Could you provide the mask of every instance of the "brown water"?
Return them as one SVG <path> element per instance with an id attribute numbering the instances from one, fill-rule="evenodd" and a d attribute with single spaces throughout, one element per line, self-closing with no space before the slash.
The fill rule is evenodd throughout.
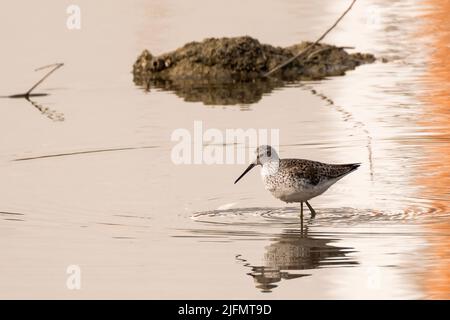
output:
<path id="1" fill-rule="evenodd" d="M 1 96 L 25 92 L 40 76 L 32 70 L 48 63 L 66 63 L 36 91 L 51 94 L 33 99 L 40 109 L 22 99 L 0 99 L 0 237 L 0 298 L 450 298 L 450 129 L 450 70 L 450 2 L 445 0 L 360 1 L 325 41 L 388 59 L 361 67 L 343 77 L 288 85 L 262 94 L 249 104 L 207 105 L 202 96 L 193 103 L 171 91 L 153 90 L 146 92 L 132 83 L 131 66 L 144 47 L 157 54 L 176 48 L 186 42 L 212 36 L 250 35 L 266 43 L 284 46 L 303 40 L 315 40 L 347 6 L 347 1 L 204 1 L 78 1 L 82 15 L 81 31 L 68 31 L 65 25 L 67 1 L 7 1 L 0 13 L 0 34 L 3 44 L 0 62 Z M 362 167 L 331 188 L 326 194 L 311 201 L 318 214 L 314 220 L 306 219 L 304 232 L 299 229 L 298 208 L 281 203 L 265 191 L 256 169 L 237 185 L 232 183 L 245 167 L 241 165 L 173 165 L 170 156 L 173 145 L 169 135 L 179 127 L 193 131 L 194 120 L 202 120 L 205 128 L 280 128 L 280 156 L 307 158 L 331 163 L 362 162 Z M 67 266 L 78 265 L 82 270 L 81 290 L 67 290 Z"/>

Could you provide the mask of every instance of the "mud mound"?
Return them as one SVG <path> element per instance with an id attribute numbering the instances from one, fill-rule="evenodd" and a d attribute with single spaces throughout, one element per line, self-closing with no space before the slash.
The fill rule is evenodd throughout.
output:
<path id="1" fill-rule="evenodd" d="M 133 69 L 134 81 L 141 85 L 153 80 L 205 80 L 220 83 L 246 82 L 262 78 L 265 73 L 290 58 L 310 44 L 306 42 L 284 48 L 263 44 L 251 37 L 245 36 L 232 38 L 208 38 L 201 42 L 191 42 L 174 51 L 157 56 L 153 56 L 149 51 L 144 50 L 134 64 Z M 305 56 L 294 61 L 271 76 L 283 80 L 321 79 L 330 76 L 343 75 L 347 70 L 351 70 L 364 63 L 372 63 L 375 59 L 373 55 L 357 53 L 350 54 L 343 48 L 325 44 L 317 44 L 311 48 Z"/>
<path id="2" fill-rule="evenodd" d="M 195 102 L 202 102 L 207 105 L 232 105 L 239 104 L 246 105 L 255 103 L 261 99 L 263 95 L 269 93 L 278 87 L 282 87 L 291 81 L 322 79 L 331 76 L 343 75 L 347 70 L 351 70 L 359 65 L 376 61 L 372 54 L 349 53 L 343 48 L 325 44 L 318 44 L 313 46 L 301 57 L 267 77 L 263 75 L 308 47 L 312 43 L 305 42 L 284 48 L 263 44 L 257 40 L 247 36 L 231 38 L 210 38 L 200 42 L 191 42 L 174 51 L 157 56 L 153 56 L 149 51 L 144 50 L 133 65 L 133 82 L 148 91 L 154 88 L 173 92 L 186 101 Z"/>

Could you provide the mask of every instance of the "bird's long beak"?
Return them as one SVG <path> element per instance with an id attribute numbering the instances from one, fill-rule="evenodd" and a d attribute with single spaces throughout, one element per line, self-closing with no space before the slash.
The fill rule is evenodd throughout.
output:
<path id="1" fill-rule="evenodd" d="M 235 184 L 246 174 L 254 167 L 257 165 L 255 163 L 251 163 L 243 173 L 238 177 L 234 183 Z"/>

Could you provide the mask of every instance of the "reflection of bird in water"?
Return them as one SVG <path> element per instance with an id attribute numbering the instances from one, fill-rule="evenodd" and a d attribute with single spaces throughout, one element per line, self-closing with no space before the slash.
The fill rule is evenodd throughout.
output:
<path id="1" fill-rule="evenodd" d="M 236 259 L 243 262 L 245 266 L 251 268 L 250 276 L 252 276 L 255 282 L 255 286 L 263 292 L 268 292 L 277 287 L 276 283 L 282 280 L 288 280 L 312 275 L 304 271 L 318 268 L 329 267 L 346 267 L 358 264 L 359 263 L 346 255 L 349 253 L 354 252 L 353 248 L 343 247 L 337 247 L 330 244 L 338 240 L 336 239 L 317 237 L 317 238 L 308 236 L 307 232 L 301 233 L 296 230 L 287 230 L 277 238 L 267 247 L 264 256 L 264 265 L 260 266 L 251 265 L 240 255 L 236 256 Z M 303 271 L 300 273 L 295 271 Z"/>
<path id="2" fill-rule="evenodd" d="M 299 159 L 279 159 L 278 155 L 275 150 L 270 146 L 264 145 L 257 148 L 256 153 L 256 160 L 236 179 L 235 184 L 248 172 L 254 167 L 258 165 L 262 165 L 261 173 L 265 187 L 268 190 L 277 198 L 285 202 L 301 202 L 301 218 L 303 226 L 303 203 L 305 202 L 311 212 L 311 216 L 315 217 L 315 211 L 307 201 L 325 192 L 332 185 L 345 176 L 358 168 L 360 164 L 356 163 L 348 164 L 328 164 L 315 161 Z"/>

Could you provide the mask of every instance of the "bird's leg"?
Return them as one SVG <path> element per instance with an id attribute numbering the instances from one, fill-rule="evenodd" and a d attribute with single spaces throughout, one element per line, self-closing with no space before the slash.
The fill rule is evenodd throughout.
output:
<path id="1" fill-rule="evenodd" d="M 301 225 L 301 233 L 303 233 L 303 202 L 301 202 L 301 213 L 300 217 Z"/>
<path id="2" fill-rule="evenodd" d="M 305 201 L 305 202 L 309 209 L 311 213 L 311 218 L 314 218 L 316 214 L 315 210 L 314 210 L 310 204 L 309 205 L 308 201 Z"/>

